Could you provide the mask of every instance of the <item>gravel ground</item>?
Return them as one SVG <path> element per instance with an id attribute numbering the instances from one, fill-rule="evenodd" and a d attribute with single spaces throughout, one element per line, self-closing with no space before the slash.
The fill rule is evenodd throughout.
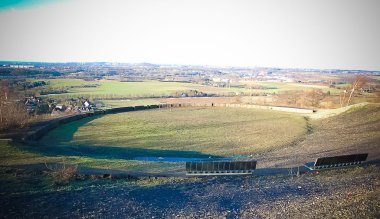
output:
<path id="1" fill-rule="evenodd" d="M 13 186 L 8 184 L 13 182 L 1 177 L 0 183 L 1 187 L 0 212 L 1 218 L 177 218 L 322 218 L 380 218 L 380 167 L 374 166 L 357 167 L 308 173 L 299 177 L 287 175 L 261 176 L 243 176 L 187 178 L 156 178 L 84 180 L 71 183 L 65 186 L 51 186 L 39 188 L 34 187 L 41 182 L 27 178 L 22 172 L 18 174 L 23 186 Z"/>

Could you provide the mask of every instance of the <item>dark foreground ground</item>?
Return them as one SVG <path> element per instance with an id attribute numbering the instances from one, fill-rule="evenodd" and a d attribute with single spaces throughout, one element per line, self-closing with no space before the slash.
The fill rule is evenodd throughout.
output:
<path id="1" fill-rule="evenodd" d="M 294 218 L 380 218 L 380 167 L 374 165 L 363 167 L 353 167 L 349 168 L 307 173 L 299 176 L 287 174 L 283 175 L 259 176 L 202 177 L 196 178 L 115 178 L 102 179 L 94 177 L 86 177 L 74 180 L 65 185 L 54 185 L 51 175 L 43 172 L 30 172 L 21 169 L 1 168 L 0 189 L 0 218 L 175 218 Z"/>

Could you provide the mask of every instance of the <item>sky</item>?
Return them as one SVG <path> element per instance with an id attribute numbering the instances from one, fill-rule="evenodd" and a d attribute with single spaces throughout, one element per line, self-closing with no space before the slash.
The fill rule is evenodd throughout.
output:
<path id="1" fill-rule="evenodd" d="M 145 62 L 160 64 L 176 64 L 222 66 L 339 69 L 380 70 L 380 1 L 374 0 L 157 0 L 1 0 L 0 5 L 0 60 L 62 62 L 92 62 L 96 61 L 136 63 Z"/>

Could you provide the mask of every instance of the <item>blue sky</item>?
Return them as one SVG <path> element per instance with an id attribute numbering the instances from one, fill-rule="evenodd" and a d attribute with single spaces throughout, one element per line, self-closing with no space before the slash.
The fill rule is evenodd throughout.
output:
<path id="1" fill-rule="evenodd" d="M 45 0 L 11 1 L 0 1 L 0 29 L 4 30 L 0 36 L 0 60 L 41 61 L 58 62 L 77 61 L 143 62 L 174 64 L 184 64 L 226 66 L 254 66 L 303 68 L 380 70 L 380 24 L 379 1 L 375 0 L 246 0 L 57 0 L 51 1 Z"/>

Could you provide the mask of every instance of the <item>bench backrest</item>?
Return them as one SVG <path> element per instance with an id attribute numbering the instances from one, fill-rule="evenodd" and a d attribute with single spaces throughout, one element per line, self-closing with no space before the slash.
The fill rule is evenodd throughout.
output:
<path id="1" fill-rule="evenodd" d="M 314 166 L 318 167 L 319 166 L 326 166 L 344 164 L 357 164 L 362 162 L 366 160 L 368 155 L 369 154 L 353 154 L 349 155 L 344 155 L 340 156 L 326 157 L 318 158 L 315 163 Z"/>
<path id="2" fill-rule="evenodd" d="M 194 161 L 190 162 L 186 162 L 186 169 L 187 173 L 205 173 L 203 174 L 211 173 L 209 174 L 216 173 L 221 174 L 226 173 L 230 174 L 237 173 L 250 173 L 254 170 L 256 169 L 256 165 L 257 161 Z"/>

